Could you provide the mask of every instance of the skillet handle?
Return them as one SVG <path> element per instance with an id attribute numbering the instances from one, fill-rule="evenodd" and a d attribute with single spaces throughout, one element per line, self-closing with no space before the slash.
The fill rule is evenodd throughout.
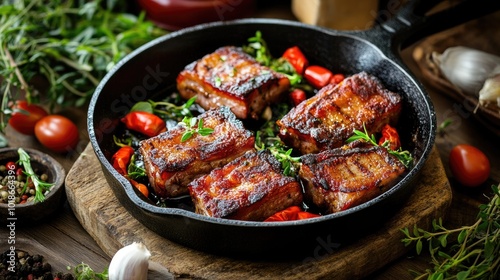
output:
<path id="1" fill-rule="evenodd" d="M 460 1 L 452 0 L 447 0 L 449 6 L 443 10 L 438 11 L 426 16 L 426 13 L 443 1 L 415 0 L 410 0 L 397 11 L 394 17 L 383 23 L 367 31 L 365 35 L 381 49 L 387 54 L 392 53 L 394 54 L 423 38 L 466 22 L 494 12 L 500 9 L 500 0 L 464 0 Z"/>

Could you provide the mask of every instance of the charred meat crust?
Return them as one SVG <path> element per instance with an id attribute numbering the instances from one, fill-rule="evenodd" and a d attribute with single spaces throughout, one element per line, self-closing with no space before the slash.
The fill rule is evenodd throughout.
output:
<path id="1" fill-rule="evenodd" d="M 222 166 L 248 151 L 254 149 L 254 137 L 252 133 L 244 128 L 240 120 L 226 107 L 206 111 L 197 118 L 203 120 L 203 127 L 214 129 L 213 133 L 206 136 L 202 136 L 196 133 L 184 143 L 180 141 L 186 129 L 185 125 L 179 124 L 172 129 L 157 136 L 141 141 L 139 150 L 144 159 L 145 169 L 151 185 L 158 196 L 163 198 L 179 196 L 188 193 L 187 185 L 196 178 L 208 173 L 213 169 Z"/>
<path id="2" fill-rule="evenodd" d="M 317 154 L 309 154 L 301 157 L 302 164 L 299 175 L 304 185 L 306 199 L 329 213 L 339 212 L 365 202 L 381 194 L 394 185 L 405 171 L 404 165 L 383 147 L 368 145 L 358 141 L 355 145 L 348 145 L 338 148 L 324 151 Z"/>
<path id="3" fill-rule="evenodd" d="M 186 66 L 177 77 L 177 87 L 181 96 L 186 99 L 197 96 L 196 101 L 200 106 L 206 109 L 215 108 L 222 106 L 230 107 L 237 117 L 241 119 L 253 118 L 258 119 L 265 107 L 279 99 L 283 93 L 289 89 L 290 83 L 286 76 L 258 63 L 255 59 L 238 48 L 233 46 L 225 46 Z"/>
<path id="4" fill-rule="evenodd" d="M 213 170 L 208 174 L 193 181 L 189 186 L 190 193 L 196 209 L 196 213 L 213 217 L 243 220 L 262 221 L 275 213 L 293 205 L 300 205 L 302 201 L 302 192 L 300 184 L 292 177 L 284 176 L 279 163 L 271 154 L 266 151 L 249 152 L 236 159 L 224 166 Z"/>
<path id="5" fill-rule="evenodd" d="M 363 123 L 369 134 L 378 133 L 386 123 L 396 124 L 402 105 L 402 99 L 398 94 L 385 89 L 377 78 L 362 71 L 345 79 L 337 85 L 329 85 L 323 88 L 314 96 L 294 107 L 282 119 L 277 121 L 280 138 L 289 146 L 300 150 L 302 154 L 315 153 L 325 149 L 337 148 L 343 145 L 352 134 L 354 129 L 363 130 Z"/>

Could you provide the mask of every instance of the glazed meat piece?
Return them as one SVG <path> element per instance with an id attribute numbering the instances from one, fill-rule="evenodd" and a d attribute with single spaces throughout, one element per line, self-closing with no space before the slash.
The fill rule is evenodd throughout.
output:
<path id="1" fill-rule="evenodd" d="M 299 174 L 305 189 L 305 199 L 329 213 L 339 212 L 370 200 L 384 192 L 394 185 L 405 171 L 404 165 L 395 157 L 389 154 L 386 149 L 379 146 L 368 145 L 363 142 L 357 142 L 353 144 L 321 152 L 317 154 L 309 154 L 301 157 L 302 164 Z"/>
<path id="2" fill-rule="evenodd" d="M 196 96 L 196 102 L 205 109 L 216 108 L 223 105 L 230 107 L 237 117 L 243 119 L 251 118 L 258 119 L 263 110 L 270 104 L 279 99 L 281 95 L 289 89 L 290 84 L 287 77 L 266 67 L 261 65 L 251 56 L 243 52 L 241 48 L 229 46 L 222 47 L 187 66 L 177 77 L 177 87 L 181 96 L 186 99 Z"/>
<path id="3" fill-rule="evenodd" d="M 279 127 L 279 137 L 289 146 L 297 149 L 304 154 L 317 152 L 326 149 L 341 147 L 353 133 L 354 129 L 363 131 L 363 123 L 370 135 L 380 131 L 385 124 L 390 123 L 394 125 L 398 118 L 402 107 L 401 96 L 384 88 L 378 79 L 364 71 L 345 79 L 337 85 L 328 85 L 323 88 L 314 96 L 295 107 L 277 123 Z"/>
<path id="4" fill-rule="evenodd" d="M 246 152 L 254 149 L 254 138 L 251 132 L 245 129 L 239 119 L 226 107 L 206 111 L 196 119 L 203 119 L 203 128 L 213 128 L 213 133 L 206 136 L 195 133 L 187 141 L 181 142 L 182 136 L 186 130 L 186 126 L 181 123 L 168 131 L 140 142 L 139 150 L 144 160 L 145 168 L 151 185 L 158 196 L 164 198 L 188 194 L 187 185 L 196 178 L 208 173 L 213 169 L 222 166 Z"/>
<path id="5" fill-rule="evenodd" d="M 300 185 L 295 178 L 283 175 L 280 164 L 270 153 L 263 151 L 249 152 L 220 168 L 215 169 L 209 174 L 195 180 L 189 186 L 190 193 L 196 209 L 196 213 L 207 216 L 243 220 L 262 221 L 277 212 L 294 205 L 300 205 L 302 201 L 302 193 Z"/>

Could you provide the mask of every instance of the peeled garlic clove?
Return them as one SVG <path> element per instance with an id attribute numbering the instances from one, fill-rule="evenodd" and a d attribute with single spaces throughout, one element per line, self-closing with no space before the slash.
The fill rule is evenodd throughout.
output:
<path id="1" fill-rule="evenodd" d="M 477 96 L 487 78 L 491 76 L 494 69 L 500 65 L 500 57 L 478 50 L 461 46 L 447 48 L 442 54 L 433 53 L 432 59 L 438 64 L 440 70 L 446 79 L 463 91 L 465 93 Z"/>
<path id="2" fill-rule="evenodd" d="M 133 243 L 122 248 L 116 252 L 111 261 L 108 270 L 108 274 L 109 280 L 146 280 L 148 272 L 149 265 L 148 261 L 151 254 L 147 248 L 141 243 Z"/>
<path id="3" fill-rule="evenodd" d="M 494 104 L 498 102 L 500 98 L 500 74 L 499 74 L 487 79 L 484 84 L 482 88 L 479 92 L 479 101 L 481 105 L 486 105 L 490 103 Z"/>

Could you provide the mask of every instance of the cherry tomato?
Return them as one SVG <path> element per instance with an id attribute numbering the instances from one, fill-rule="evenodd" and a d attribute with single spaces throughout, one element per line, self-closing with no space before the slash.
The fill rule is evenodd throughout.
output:
<path id="1" fill-rule="evenodd" d="M 299 207 L 297 206 L 292 206 L 285 209 L 274 214 L 265 220 L 265 222 L 276 222 L 283 221 L 300 220 L 312 218 L 317 217 L 320 215 L 304 211 Z"/>
<path id="2" fill-rule="evenodd" d="M 451 149 L 449 157 L 449 163 L 452 174 L 456 178 L 458 182 L 467 187 L 476 187 L 482 184 L 488 179 L 490 172 L 490 162 L 483 152 L 475 147 L 467 144 L 460 144 Z"/>
<path id="3" fill-rule="evenodd" d="M 22 100 L 17 100 L 12 108 L 13 112 L 9 120 L 9 125 L 13 127 L 17 131 L 23 134 L 30 135 L 34 135 L 34 128 L 37 121 L 44 117 L 48 115 L 47 111 L 43 108 L 35 104 L 30 104 L 26 101 Z"/>
<path id="4" fill-rule="evenodd" d="M 304 69 L 308 66 L 309 63 L 307 59 L 300 49 L 296 46 L 289 48 L 283 53 L 282 57 L 286 59 L 294 68 L 298 74 L 302 75 L 304 73 Z"/>
<path id="5" fill-rule="evenodd" d="M 339 83 L 343 80 L 345 79 L 345 75 L 341 74 L 334 74 L 331 79 L 330 82 L 330 83 L 334 84 L 338 84 Z"/>
<path id="6" fill-rule="evenodd" d="M 315 65 L 311 65 L 306 68 L 304 72 L 304 76 L 307 81 L 316 88 L 319 89 L 329 84 L 333 76 L 333 73 L 329 70 L 321 66 Z"/>
<path id="7" fill-rule="evenodd" d="M 60 153 L 67 152 L 74 150 L 79 140 L 79 134 L 77 126 L 69 119 L 60 115 L 48 115 L 38 121 L 35 126 L 35 135 L 40 143 L 49 149 Z"/>
<path id="8" fill-rule="evenodd" d="M 302 101 L 306 100 L 306 96 L 305 92 L 301 89 L 295 88 L 297 89 L 293 89 L 291 93 L 290 91 L 290 98 L 291 98 L 294 105 L 295 106 L 296 106 L 302 102 Z"/>

